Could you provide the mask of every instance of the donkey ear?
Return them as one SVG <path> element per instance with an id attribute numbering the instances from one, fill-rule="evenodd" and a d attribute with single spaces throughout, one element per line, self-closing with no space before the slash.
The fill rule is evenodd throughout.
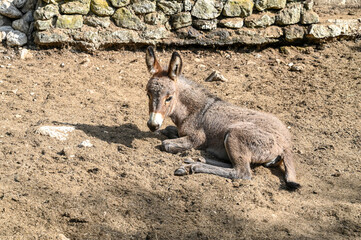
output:
<path id="1" fill-rule="evenodd" d="M 148 70 L 151 74 L 154 74 L 158 72 L 162 71 L 162 69 L 154 53 L 153 47 L 149 46 L 146 51 L 146 62 Z"/>
<path id="2" fill-rule="evenodd" d="M 181 56 L 177 53 L 179 52 L 174 52 L 170 61 L 168 71 L 168 75 L 171 79 L 176 80 L 179 75 L 181 74 L 182 66 L 182 61 Z"/>

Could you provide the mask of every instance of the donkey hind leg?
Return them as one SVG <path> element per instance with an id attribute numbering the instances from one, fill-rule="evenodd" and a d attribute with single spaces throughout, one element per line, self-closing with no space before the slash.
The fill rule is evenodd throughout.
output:
<path id="1" fill-rule="evenodd" d="M 188 164 L 182 166 L 175 171 L 175 175 L 181 176 L 193 173 L 203 173 L 212 174 L 227 178 L 234 179 L 251 179 L 251 175 L 250 162 L 251 158 L 250 156 L 250 152 L 245 150 L 245 148 L 241 142 L 237 137 L 237 132 L 230 131 L 226 136 L 224 141 L 224 145 L 230 160 L 232 164 L 233 168 L 229 168 L 229 165 L 227 164 L 220 166 L 220 164 L 214 165 L 199 162 L 193 163 L 189 161 L 187 162 Z"/>
<path id="2" fill-rule="evenodd" d="M 233 179 L 238 178 L 236 170 L 233 168 L 226 168 L 212 165 L 200 162 L 193 162 L 187 161 L 187 164 L 183 165 L 179 168 L 175 170 L 174 174 L 177 176 L 181 176 L 188 175 L 194 173 L 202 173 L 211 174 L 219 176 L 226 178 Z"/>
<path id="3" fill-rule="evenodd" d="M 301 185 L 296 182 L 296 175 L 294 163 L 291 152 L 288 148 L 284 150 L 283 159 L 285 170 L 285 177 L 286 185 L 289 190 L 295 190 L 301 187 Z"/>
<path id="4" fill-rule="evenodd" d="M 190 164 L 196 162 L 206 163 L 207 164 L 220 167 L 227 168 L 233 168 L 232 164 L 230 163 L 225 162 L 215 159 L 201 157 L 197 157 L 196 159 L 195 157 L 195 161 L 193 160 L 194 158 L 188 158 L 184 160 L 184 163 Z"/>
<path id="5" fill-rule="evenodd" d="M 169 139 L 172 139 L 179 138 L 178 131 L 177 127 L 173 126 L 168 126 L 164 129 L 163 129 L 159 131 Z"/>

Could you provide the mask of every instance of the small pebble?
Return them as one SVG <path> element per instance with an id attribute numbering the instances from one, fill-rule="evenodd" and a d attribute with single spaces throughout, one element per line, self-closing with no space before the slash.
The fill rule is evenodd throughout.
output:
<path id="1" fill-rule="evenodd" d="M 204 80 L 207 82 L 218 81 L 227 82 L 228 80 L 218 71 L 214 71 Z"/>
<path id="2" fill-rule="evenodd" d="M 200 70 L 205 70 L 206 68 L 206 66 L 202 64 L 199 64 L 198 67 Z"/>
<path id="3" fill-rule="evenodd" d="M 23 60 L 27 59 L 31 59 L 33 57 L 32 53 L 28 50 L 26 49 L 22 49 L 20 53 L 20 58 Z"/>
<path id="4" fill-rule="evenodd" d="M 86 140 L 84 141 L 77 146 L 82 148 L 83 147 L 93 147 L 93 144 L 89 141 L 91 140 Z"/>
<path id="5" fill-rule="evenodd" d="M 298 65 L 293 65 L 290 67 L 290 71 L 303 71 L 303 67 Z"/>

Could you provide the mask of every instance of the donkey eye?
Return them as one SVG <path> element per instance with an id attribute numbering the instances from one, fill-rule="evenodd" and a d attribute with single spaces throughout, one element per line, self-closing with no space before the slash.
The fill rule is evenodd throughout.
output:
<path id="1" fill-rule="evenodd" d="M 169 97 L 164 101 L 167 103 L 171 101 L 173 97 L 171 96 Z"/>

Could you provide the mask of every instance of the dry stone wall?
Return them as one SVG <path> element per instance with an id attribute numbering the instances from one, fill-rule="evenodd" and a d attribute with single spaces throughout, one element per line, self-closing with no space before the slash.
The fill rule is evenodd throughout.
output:
<path id="1" fill-rule="evenodd" d="M 9 46 L 22 46 L 32 39 L 38 46 L 76 45 L 88 48 L 105 48 L 116 45 L 139 45 L 152 44 L 175 45 L 230 45 L 234 44 L 257 45 L 284 42 L 294 42 L 307 40 L 325 39 L 334 37 L 361 34 L 361 19 L 341 20 L 333 20 L 321 23 L 319 17 L 313 10 L 313 0 L 0 0 L 0 38 Z"/>

